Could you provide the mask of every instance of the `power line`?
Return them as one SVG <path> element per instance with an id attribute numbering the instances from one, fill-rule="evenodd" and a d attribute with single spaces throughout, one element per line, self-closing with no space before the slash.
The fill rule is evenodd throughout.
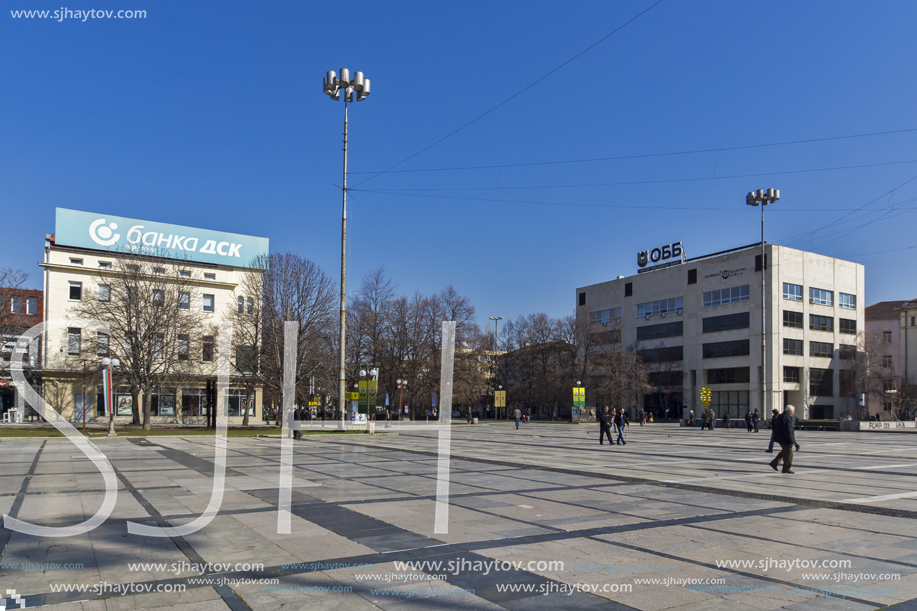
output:
<path id="1" fill-rule="evenodd" d="M 664 0 L 657 1 L 594 43 L 550 71 L 485 112 L 429 145 L 386 169 L 378 172 L 354 186 L 365 183 L 382 174 L 386 173 L 444 141 L 468 127 L 501 107 L 536 85 L 594 48 L 661 3 Z"/>
<path id="2" fill-rule="evenodd" d="M 842 140 L 915 132 L 917 128 L 906 128 L 897 130 L 874 132 L 797 140 L 713 148 L 666 152 L 651 153 L 579 159 L 483 165 L 434 168 L 390 171 L 392 169 L 370 172 L 350 172 L 351 175 L 363 174 L 402 173 L 435 172 L 524 167 L 551 165 L 586 163 L 683 155 L 753 149 Z"/>
<path id="3" fill-rule="evenodd" d="M 917 159 L 898 161 L 807 169 L 731 175 L 723 176 L 682 178 L 674 179 L 657 179 L 641 181 L 626 181 L 553 185 L 529 185 L 509 187 L 445 187 L 411 188 L 387 187 L 386 191 L 401 192 L 421 191 L 425 192 L 436 191 L 477 191 L 512 190 L 554 189 L 651 184 L 658 184 L 714 180 L 811 173 L 910 164 L 917 163 Z M 372 190 L 350 189 L 361 191 L 372 192 Z"/>

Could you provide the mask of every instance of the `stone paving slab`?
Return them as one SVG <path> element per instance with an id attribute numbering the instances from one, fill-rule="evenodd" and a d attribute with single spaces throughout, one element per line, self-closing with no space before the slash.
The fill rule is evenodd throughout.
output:
<path id="1" fill-rule="evenodd" d="M 181 536 L 151 537 L 127 533 L 127 521 L 163 526 L 191 524 L 211 503 L 214 444 L 211 438 L 100 439 L 96 442 L 119 474 L 117 502 L 107 521 L 90 532 L 71 537 L 40 537 L 0 530 L 0 582 L 26 596 L 29 608 L 105 610 L 173 608 L 194 611 L 208 609 L 605 609 L 620 610 L 873 609 L 917 598 L 917 446 L 867 433 L 798 432 L 803 449 L 794 460 L 795 477 L 772 472 L 767 466 L 766 437 L 738 430 L 702 432 L 663 425 L 630 428 L 627 446 L 599 447 L 591 426 L 491 424 L 453 427 L 448 532 L 435 532 L 438 433 L 394 427 L 377 436 L 309 436 L 294 444 L 290 533 L 278 533 L 279 438 L 233 438 L 228 441 L 226 483 L 218 515 L 198 531 Z M 105 486 L 95 467 L 65 439 L 3 439 L 0 454 L 6 468 L 0 478 L 0 509 L 23 520 L 47 526 L 74 525 L 94 514 L 102 504 Z M 142 588 L 125 595 L 55 592 L 55 588 L 102 585 Z M 815 566 L 836 561 L 848 563 L 842 568 Z M 795 565 L 763 568 L 769 562 Z M 402 565 L 409 561 L 440 565 Z"/>

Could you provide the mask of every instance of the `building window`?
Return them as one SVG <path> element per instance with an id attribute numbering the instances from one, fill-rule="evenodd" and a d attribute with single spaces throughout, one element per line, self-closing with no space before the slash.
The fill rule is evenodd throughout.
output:
<path id="1" fill-rule="evenodd" d="M 112 267 L 112 263 L 110 262 L 99 261 L 98 264 L 99 268 L 106 269 L 111 269 Z"/>
<path id="2" fill-rule="evenodd" d="M 68 355 L 73 356 L 79 356 L 81 353 L 81 328 L 68 328 L 67 341 Z"/>
<path id="3" fill-rule="evenodd" d="M 810 287 L 810 303 L 813 304 L 829 306 L 833 306 L 833 291 L 829 291 L 812 287 Z"/>
<path id="4" fill-rule="evenodd" d="M 671 347 L 663 347 L 643 350 L 639 350 L 638 354 L 644 363 L 651 363 L 674 362 L 683 361 L 683 346 L 675 346 Z"/>
<path id="5" fill-rule="evenodd" d="M 657 315 L 678 312 L 683 310 L 683 297 L 677 297 L 675 298 L 665 299 L 657 301 L 640 304 L 637 307 L 637 317 L 642 318 Z"/>
<path id="6" fill-rule="evenodd" d="M 237 300 L 237 313 L 239 314 L 243 314 L 244 312 L 244 297 L 240 296 L 239 296 Z"/>
<path id="7" fill-rule="evenodd" d="M 803 292 L 803 286 L 789 283 L 783 283 L 783 298 L 789 300 L 802 302 L 803 298 L 802 294 Z"/>
<path id="8" fill-rule="evenodd" d="M 740 356 L 749 356 L 750 343 L 748 339 L 739 340 L 714 343 L 709 343 L 703 344 L 703 358 L 720 358 Z"/>
<path id="9" fill-rule="evenodd" d="M 839 347 L 839 357 L 844 360 L 852 360 L 856 359 L 856 345 L 841 344 Z"/>
<path id="10" fill-rule="evenodd" d="M 749 285 L 743 285 L 743 286 L 728 288 L 703 293 L 703 307 L 707 307 L 725 304 L 749 301 Z"/>
<path id="11" fill-rule="evenodd" d="M 833 369 L 823 369 L 809 368 L 809 394 L 813 396 L 833 396 Z"/>
<path id="12" fill-rule="evenodd" d="M 70 258 L 69 260 L 71 265 L 83 265 L 83 259 L 81 258 Z"/>
<path id="13" fill-rule="evenodd" d="M 783 369 L 783 381 L 786 383 L 800 383 L 800 372 L 799 367 L 789 367 L 785 366 Z"/>
<path id="14" fill-rule="evenodd" d="M 27 309 L 26 313 L 29 315 L 36 315 L 38 312 L 38 297 L 28 297 L 26 300 Z"/>
<path id="15" fill-rule="evenodd" d="M 154 307 L 162 307 L 164 304 L 164 293 L 162 290 L 154 289 L 152 293 L 152 303 Z"/>
<path id="16" fill-rule="evenodd" d="M 633 287 L 632 283 L 625 283 L 625 297 L 631 297 L 633 294 Z"/>
<path id="17" fill-rule="evenodd" d="M 840 390 L 840 396 L 849 398 L 856 396 L 856 370 L 842 370 L 839 372 Z"/>
<path id="18" fill-rule="evenodd" d="M 883 331 L 882 334 L 882 343 L 889 344 L 893 343 L 892 342 L 892 332 L 890 331 Z"/>
<path id="19" fill-rule="evenodd" d="M 830 343 L 827 343 L 811 341 L 809 349 L 809 357 L 816 357 L 829 358 L 833 357 L 834 346 Z"/>
<path id="20" fill-rule="evenodd" d="M 204 273 L 204 278 L 208 280 L 215 280 L 216 276 L 215 273 Z"/>
<path id="21" fill-rule="evenodd" d="M 809 319 L 809 329 L 812 330 L 833 332 L 834 328 L 834 319 L 831 317 L 819 316 L 810 314 Z"/>
<path id="22" fill-rule="evenodd" d="M 179 308 L 185 310 L 190 310 L 190 293 L 186 292 L 179 292 Z"/>
<path id="23" fill-rule="evenodd" d="M 883 388 L 884 392 L 889 392 L 896 391 L 895 381 L 891 379 L 888 379 L 883 381 Z"/>
<path id="24" fill-rule="evenodd" d="M 882 367 L 888 369 L 893 368 L 893 359 L 892 355 L 882 355 Z"/>
<path id="25" fill-rule="evenodd" d="M 253 312 L 253 298 L 248 296 L 247 301 L 247 314 L 251 315 Z"/>
<path id="26" fill-rule="evenodd" d="M 110 302 L 111 298 L 111 289 L 110 285 L 101 284 L 98 285 L 97 296 L 99 302 Z"/>
<path id="27" fill-rule="evenodd" d="M 703 333 L 716 332 L 729 330 L 749 328 L 749 312 L 738 313 L 713 317 L 703 318 Z"/>
<path id="28" fill-rule="evenodd" d="M 793 328 L 803 328 L 803 313 L 783 310 L 783 326 Z"/>
<path id="29" fill-rule="evenodd" d="M 692 269 L 688 270 L 688 277 L 687 284 L 689 285 L 698 283 L 697 282 L 697 269 Z"/>
<path id="30" fill-rule="evenodd" d="M 69 300 L 79 301 L 81 300 L 82 292 L 82 282 L 74 282 L 70 281 L 69 284 Z"/>
<path id="31" fill-rule="evenodd" d="M 98 330 L 96 337 L 96 352 L 97 356 L 109 356 L 110 340 L 110 334 Z"/>
<path id="32" fill-rule="evenodd" d="M 620 316 L 621 308 L 614 308 L 590 313 L 591 322 L 594 324 L 605 324 L 619 318 Z"/>
<path id="33" fill-rule="evenodd" d="M 578 306 L 582 306 L 586 305 L 586 294 L 584 291 L 583 293 L 579 293 L 578 298 Z"/>
<path id="34" fill-rule="evenodd" d="M 191 271 L 185 270 L 180 270 L 179 275 L 182 277 L 191 277 Z"/>
<path id="35" fill-rule="evenodd" d="M 236 350 L 236 369 L 240 372 L 246 375 L 250 375 L 256 370 L 257 360 L 257 353 L 255 347 L 251 346 L 238 346 Z"/>
<path id="36" fill-rule="evenodd" d="M 10 299 L 10 309 L 11 313 L 15 314 L 19 314 L 22 310 L 22 296 L 12 296 Z"/>
<path id="37" fill-rule="evenodd" d="M 803 340 L 797 340 L 784 338 L 783 343 L 783 354 L 788 355 L 803 356 Z"/>
<path id="38" fill-rule="evenodd" d="M 129 264 L 125 265 L 125 267 L 128 271 L 132 272 L 136 272 L 135 273 L 140 271 L 140 266 L 135 264 Z"/>
<path id="39" fill-rule="evenodd" d="M 646 326 L 637 328 L 637 340 L 649 340 L 670 337 L 683 336 L 683 321 Z"/>
<path id="40" fill-rule="evenodd" d="M 750 393 L 747 391 L 712 391 L 710 407 L 717 415 L 723 415 L 727 413 L 734 418 L 742 418 L 748 409 L 749 403 L 748 398 Z"/>
<path id="41" fill-rule="evenodd" d="M 124 346 L 124 350 L 125 356 L 130 357 L 134 354 L 134 348 L 137 342 L 137 337 L 136 332 L 130 331 L 125 334 Z"/>
<path id="42" fill-rule="evenodd" d="M 202 339 L 202 362 L 213 362 L 214 346 L 214 336 L 204 336 Z"/>
<path id="43" fill-rule="evenodd" d="M 857 335 L 857 327 L 856 320 L 844 319 L 839 319 L 839 333 L 844 334 Z"/>
<path id="44" fill-rule="evenodd" d="M 208 312 L 214 312 L 214 296 L 205 294 L 203 297 L 203 311 Z"/>
<path id="45" fill-rule="evenodd" d="M 158 275 L 162 275 L 166 273 L 166 269 L 162 267 L 154 267 L 153 269 L 153 273 Z"/>
<path id="46" fill-rule="evenodd" d="M 838 305 L 840 308 L 856 310 L 856 296 L 851 294 L 840 292 L 838 300 Z"/>
<path id="47" fill-rule="evenodd" d="M 186 334 L 182 334 L 177 336 L 177 345 L 176 345 L 178 360 L 183 361 L 189 360 L 190 350 L 190 336 Z"/>
<path id="48" fill-rule="evenodd" d="M 152 349 L 152 358 L 155 360 L 163 360 L 164 356 L 164 335 L 160 333 L 153 334 Z"/>
<path id="49" fill-rule="evenodd" d="M 707 384 L 724 384 L 745 383 L 749 382 L 749 367 L 738 367 L 735 368 L 711 369 L 707 370 Z"/>
<path id="50" fill-rule="evenodd" d="M 888 400 L 884 400 L 884 411 L 887 412 L 891 412 L 892 408 L 892 402 Z"/>

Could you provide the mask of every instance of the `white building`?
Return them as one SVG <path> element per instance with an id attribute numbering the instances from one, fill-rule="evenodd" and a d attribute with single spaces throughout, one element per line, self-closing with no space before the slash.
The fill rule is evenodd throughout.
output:
<path id="1" fill-rule="evenodd" d="M 43 397 L 66 418 L 81 421 L 85 410 L 86 420 L 108 419 L 101 393 L 101 358 L 115 356 L 125 347 L 98 343 L 98 332 L 67 321 L 78 316 L 75 311 L 84 300 L 113 301 L 118 298 L 107 279 L 118 273 L 119 263 L 132 252 L 161 259 L 163 273 L 188 275 L 182 308 L 200 312 L 208 328 L 217 327 L 234 308 L 251 308 L 256 295 L 243 295 L 240 291 L 244 274 L 259 272 L 248 267 L 254 257 L 269 252 L 267 239 L 68 210 L 57 209 L 56 233 L 45 238 L 43 310 L 45 323 L 58 324 L 43 334 Z M 187 339 L 178 369 L 166 376 L 168 382 L 152 394 L 152 422 L 171 422 L 201 419 L 207 414 L 206 381 L 216 379 L 215 332 L 204 330 L 200 336 Z M 235 375 L 230 384 L 228 414 L 230 422 L 241 422 L 248 398 Z M 130 420 L 132 401 L 131 391 L 118 381 L 124 378 L 115 370 L 115 417 L 119 420 Z M 259 384 L 253 400 L 247 405 L 252 421 L 261 419 L 262 392 Z M 157 295 L 144 296 L 155 301 Z"/>
<path id="2" fill-rule="evenodd" d="M 765 245 L 765 296 L 762 300 L 761 243 L 648 268 L 635 275 L 576 289 L 577 308 L 589 310 L 597 323 L 620 319 L 622 345 L 639 349 L 650 372 L 651 392 L 642 397 L 639 407 L 663 417 L 666 407 L 674 417 L 683 417 L 687 409 L 701 410 L 700 389 L 706 386 L 712 391 L 711 407 L 720 418 L 727 410 L 731 418 L 743 418 L 748 409 L 768 418 L 772 409 L 794 404 L 800 417 L 832 419 L 858 413 L 855 392 L 853 359 L 864 328 L 864 265 L 777 245 Z M 766 307 L 765 406 L 762 410 L 762 302 Z M 675 252 L 676 258 L 682 246 L 678 244 L 638 256 L 638 265 L 661 259 L 658 251 Z"/>

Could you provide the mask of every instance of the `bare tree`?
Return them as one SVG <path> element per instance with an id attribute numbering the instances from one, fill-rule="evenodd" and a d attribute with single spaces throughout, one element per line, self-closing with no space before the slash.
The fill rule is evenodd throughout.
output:
<path id="1" fill-rule="evenodd" d="M 261 308 L 262 330 L 261 357 L 259 365 L 261 381 L 272 398 L 278 401 L 282 395 L 284 352 L 284 321 L 295 321 L 299 323 L 297 343 L 296 394 L 300 399 L 307 395 L 310 379 L 315 378 L 316 386 L 328 389 L 337 388 L 337 370 L 334 355 L 337 351 L 334 316 L 337 303 L 333 283 L 314 262 L 289 252 L 281 252 L 259 257 L 254 264 L 255 268 L 265 270 L 262 276 L 262 301 Z"/>
<path id="2" fill-rule="evenodd" d="M 154 257 L 125 254 L 117 257 L 111 270 L 100 270 L 96 285 L 72 311 L 73 316 L 100 320 L 109 323 L 110 335 L 98 334 L 88 342 L 98 356 L 114 356 L 120 360 L 119 377 L 126 380 L 132 396 L 134 424 L 142 423 L 144 429 L 150 429 L 151 401 L 153 391 L 174 380 L 173 376 L 197 372 L 199 367 L 191 364 L 190 356 L 193 345 L 201 342 L 208 313 L 192 305 L 201 299 L 196 283 L 198 271 L 178 261 Z M 139 400 L 142 393 L 143 399 L 142 411 Z"/>
<path id="3" fill-rule="evenodd" d="M 251 271 L 245 272 L 239 285 L 233 295 L 234 301 L 228 305 L 224 317 L 233 324 L 231 361 L 235 380 L 242 385 L 246 393 L 246 400 L 243 409 L 243 426 L 249 426 L 250 408 L 253 404 L 257 388 L 262 383 L 262 373 L 260 351 L 263 343 L 264 327 L 263 303 L 264 301 L 262 275 L 265 271 L 254 266 L 265 263 L 264 258 L 254 261 L 248 266 Z"/>

